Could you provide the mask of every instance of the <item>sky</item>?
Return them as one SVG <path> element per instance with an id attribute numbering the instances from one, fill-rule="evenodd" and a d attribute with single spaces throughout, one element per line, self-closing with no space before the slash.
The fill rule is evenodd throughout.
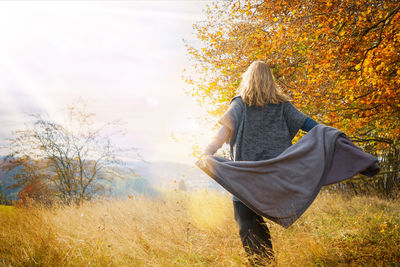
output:
<path id="1" fill-rule="evenodd" d="M 62 111 L 65 106 L 82 101 L 87 102 L 88 110 L 96 114 L 95 121 L 99 123 L 115 120 L 123 120 L 126 134 L 115 139 L 114 143 L 119 146 L 136 147 L 143 158 L 148 161 L 170 161 L 186 163 L 193 163 L 194 159 L 191 155 L 194 135 L 201 135 L 203 144 L 210 134 L 210 130 L 199 126 L 195 119 L 206 114 L 190 95 L 185 94 L 187 87 L 182 77 L 186 68 L 190 76 L 190 62 L 183 39 L 196 44 L 196 39 L 192 26 L 195 22 L 206 19 L 202 12 L 209 0 L 197 1 L 14 1 L 0 1 L 0 138 L 3 146 L 14 130 L 23 129 L 28 114 L 46 114 L 55 120 L 62 118 Z M 179 137 L 177 142 L 172 136 Z"/>

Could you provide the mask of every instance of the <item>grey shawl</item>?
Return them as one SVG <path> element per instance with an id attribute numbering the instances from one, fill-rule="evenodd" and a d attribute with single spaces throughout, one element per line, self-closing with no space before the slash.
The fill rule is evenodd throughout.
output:
<path id="1" fill-rule="evenodd" d="M 344 133 L 335 128 L 318 124 L 296 143 L 285 150 L 275 158 L 259 161 L 233 161 L 216 156 L 205 156 L 196 162 L 196 165 L 247 206 L 257 213 L 287 228 L 297 220 L 311 204 L 323 186 L 341 181 L 353 177 L 357 172 L 371 177 L 379 172 L 378 161 L 375 157 L 364 152 L 350 141 Z"/>

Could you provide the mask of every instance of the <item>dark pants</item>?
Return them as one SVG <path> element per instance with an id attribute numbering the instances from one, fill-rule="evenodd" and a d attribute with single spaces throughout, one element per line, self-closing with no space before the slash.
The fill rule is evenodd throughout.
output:
<path id="1" fill-rule="evenodd" d="M 259 263 L 273 258 L 272 245 L 269 230 L 267 226 L 262 217 L 257 214 L 245 205 L 240 201 L 233 201 L 235 219 L 238 224 L 239 228 L 239 234 L 244 248 L 248 256 L 249 256 Z"/>

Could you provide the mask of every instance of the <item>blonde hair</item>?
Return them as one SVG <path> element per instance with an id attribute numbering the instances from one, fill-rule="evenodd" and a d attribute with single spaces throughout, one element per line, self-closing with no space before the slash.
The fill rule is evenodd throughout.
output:
<path id="1" fill-rule="evenodd" d="M 271 103 L 274 104 L 278 104 L 289 100 L 288 96 L 282 92 L 276 83 L 275 79 L 270 68 L 267 64 L 262 61 L 254 61 L 242 75 L 242 79 L 238 89 L 243 101 L 250 106 L 255 106 L 262 107 L 267 104 Z"/>

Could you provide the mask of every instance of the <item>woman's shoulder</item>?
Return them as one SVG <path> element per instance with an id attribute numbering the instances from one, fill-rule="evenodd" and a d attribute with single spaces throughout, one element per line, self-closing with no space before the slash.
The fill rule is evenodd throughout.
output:
<path id="1" fill-rule="evenodd" d="M 296 104 L 295 106 L 291 101 L 288 100 L 288 101 L 282 103 L 285 109 L 290 111 L 293 110 L 297 110 Z"/>
<path id="2" fill-rule="evenodd" d="M 288 101 L 282 102 L 280 104 L 286 112 L 286 110 L 290 110 L 294 108 L 295 108 L 291 101 L 290 100 L 286 100 Z"/>
<path id="3" fill-rule="evenodd" d="M 232 98 L 229 104 L 229 109 L 231 109 L 239 111 L 243 110 L 243 109 L 245 106 L 245 104 L 241 96 L 239 95 Z"/>
<path id="4" fill-rule="evenodd" d="M 233 102 L 243 103 L 243 101 L 240 95 L 236 95 L 238 96 L 233 97 L 230 102 L 231 105 Z"/>

